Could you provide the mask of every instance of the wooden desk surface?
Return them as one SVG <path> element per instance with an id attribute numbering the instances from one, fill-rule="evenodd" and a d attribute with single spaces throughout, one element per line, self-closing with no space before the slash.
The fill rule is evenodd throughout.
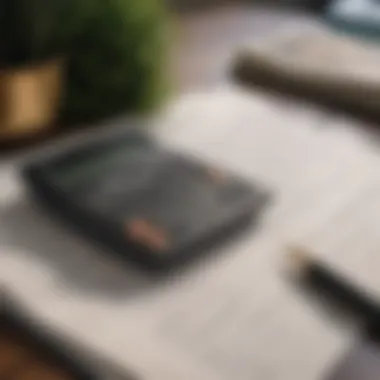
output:
<path id="1" fill-rule="evenodd" d="M 172 102 L 152 132 L 168 144 L 228 168 L 253 181 L 260 181 L 273 191 L 274 200 L 259 228 L 231 247 L 213 266 L 201 268 L 193 280 L 187 281 L 186 276 L 173 279 L 172 286 L 164 292 L 153 291 L 139 275 L 113 262 L 100 260 L 99 251 L 86 242 L 49 222 L 25 196 L 16 171 L 17 158 L 0 161 L 0 281 L 15 289 L 18 295 L 37 315 L 46 319 L 62 332 L 112 359 L 121 366 L 130 367 L 150 380 L 206 379 L 233 380 L 259 379 L 278 380 L 319 380 L 325 378 L 352 342 L 353 338 L 326 319 L 297 296 L 280 275 L 285 246 L 290 243 L 302 244 L 377 294 L 380 287 L 380 233 L 380 154 L 378 133 L 368 132 L 377 128 L 308 105 L 259 93 L 246 93 L 229 85 L 220 85 L 218 80 L 206 89 L 188 92 Z M 198 329 L 185 318 L 191 306 L 207 305 L 207 312 L 214 315 L 220 307 L 219 300 L 207 298 L 210 284 L 234 301 L 237 289 L 246 291 L 246 299 L 233 307 L 233 315 L 240 320 L 239 325 L 231 321 L 224 333 L 232 334 L 232 338 L 217 334 L 204 341 Z M 180 324 L 172 324 L 173 333 L 166 334 L 156 316 L 159 310 L 168 310 L 183 317 Z M 234 354 L 244 340 L 247 356 L 235 358 Z M 74 141 L 88 138 L 85 132 L 73 137 Z M 109 133 L 113 128 L 107 125 L 101 133 Z M 192 377 L 190 369 L 199 368 Z M 137 319 L 141 325 L 139 330 L 134 323 Z M 245 326 L 244 330 L 235 329 L 241 325 Z"/>

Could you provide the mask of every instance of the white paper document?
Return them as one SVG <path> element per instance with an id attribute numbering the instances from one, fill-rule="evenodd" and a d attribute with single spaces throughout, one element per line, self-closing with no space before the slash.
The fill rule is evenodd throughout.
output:
<path id="1" fill-rule="evenodd" d="M 334 325 L 295 291 L 284 277 L 282 271 L 286 245 L 292 243 L 304 245 L 360 281 L 371 290 L 380 286 L 378 272 L 380 196 L 380 159 L 368 142 L 349 129 L 349 121 L 335 117 L 333 126 L 326 128 L 328 121 L 321 121 L 321 113 L 316 109 L 294 108 L 286 101 L 278 101 L 266 96 L 228 89 L 184 97 L 172 110 L 158 134 L 168 145 L 185 150 L 235 171 L 249 180 L 263 182 L 273 193 L 273 200 L 258 225 L 205 261 L 163 280 L 154 280 L 112 257 L 70 231 L 54 223 L 34 206 L 25 194 L 12 161 L 3 163 L 0 173 L 0 279 L 31 312 L 68 339 L 79 343 L 144 380 L 320 380 L 346 349 L 351 336 Z"/>

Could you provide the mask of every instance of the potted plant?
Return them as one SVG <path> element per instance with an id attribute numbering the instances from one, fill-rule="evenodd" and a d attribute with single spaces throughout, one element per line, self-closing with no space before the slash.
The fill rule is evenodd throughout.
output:
<path id="1" fill-rule="evenodd" d="M 78 21 L 73 19 L 73 1 L 67 0 L 0 0 L 0 141 L 5 141 L 29 137 L 46 130 L 53 122 L 58 113 L 63 85 L 63 80 L 65 53 L 75 32 Z"/>
<path id="2" fill-rule="evenodd" d="M 58 116 L 61 122 L 70 124 L 107 117 L 117 113 L 150 109 L 159 103 L 166 88 L 167 57 L 167 14 L 164 0 L 0 0 L 0 142 L 34 136 L 49 130 Z"/>

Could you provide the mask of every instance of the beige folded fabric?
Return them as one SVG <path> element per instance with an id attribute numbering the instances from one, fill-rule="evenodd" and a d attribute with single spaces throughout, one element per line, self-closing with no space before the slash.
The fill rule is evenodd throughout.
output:
<path id="1" fill-rule="evenodd" d="M 280 33 L 256 42 L 245 48 L 238 54 L 234 68 L 234 72 L 237 78 L 244 83 L 264 85 L 281 89 L 287 91 L 297 91 L 297 93 L 333 104 L 339 104 L 359 109 L 364 111 L 380 113 L 380 41 L 379 46 L 346 36 L 337 34 L 327 28 L 320 27 L 319 29 L 301 30 Z"/>

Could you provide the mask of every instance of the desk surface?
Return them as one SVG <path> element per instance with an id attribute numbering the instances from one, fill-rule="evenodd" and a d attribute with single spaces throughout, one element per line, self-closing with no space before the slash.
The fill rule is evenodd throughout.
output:
<path id="1" fill-rule="evenodd" d="M 352 337 L 332 324 L 287 286 L 281 275 L 281 262 L 286 244 L 293 243 L 302 244 L 376 293 L 380 286 L 379 268 L 380 264 L 380 155 L 376 135 L 363 130 L 364 125 L 345 117 L 263 94 L 245 93 L 238 89 L 223 85 L 213 90 L 185 95 L 171 105 L 151 131 L 169 145 L 227 167 L 254 181 L 260 181 L 273 190 L 275 198 L 259 229 L 226 249 L 227 253 L 211 264 L 198 269 L 192 277 L 177 275 L 164 291 L 148 288 L 144 277 L 109 259 L 104 262 L 104 255 L 79 237 L 50 222 L 27 198 L 17 176 L 18 157 L 0 162 L 0 282 L 11 287 L 21 300 L 37 315 L 62 332 L 112 359 L 120 365 L 130 367 L 150 380 L 207 379 L 226 379 L 315 380 L 323 378 L 350 345 Z M 219 287 L 228 292 L 239 288 L 251 302 L 249 330 L 234 332 L 233 339 L 224 341 L 221 349 L 211 350 L 219 341 L 214 337 L 198 348 L 194 330 L 187 330 L 186 319 L 172 329 L 177 333 L 161 338 L 163 329 L 157 334 L 158 325 L 162 322 L 153 316 L 161 307 L 173 311 L 173 315 L 187 309 L 215 278 L 213 291 Z M 238 358 L 239 371 L 234 367 L 233 348 L 245 335 L 248 355 Z M 206 348 L 213 353 L 212 359 L 196 355 Z M 186 295 L 181 303 L 172 295 L 183 291 Z M 89 131 L 75 136 L 72 140 L 87 139 Z M 247 323 L 243 314 L 234 316 L 242 323 Z M 112 127 L 107 127 L 95 133 L 108 133 Z M 245 304 L 238 304 L 236 310 L 244 309 Z M 141 327 L 129 323 L 137 320 Z"/>

